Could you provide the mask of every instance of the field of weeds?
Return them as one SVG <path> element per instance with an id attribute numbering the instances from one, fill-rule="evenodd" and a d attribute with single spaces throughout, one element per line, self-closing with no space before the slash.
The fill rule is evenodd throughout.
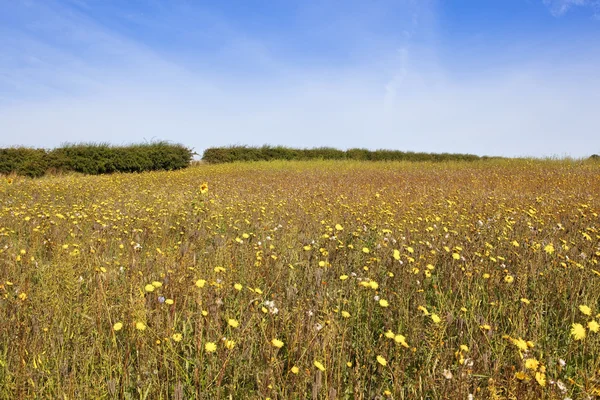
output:
<path id="1" fill-rule="evenodd" d="M 271 399 L 585 399 L 600 395 L 600 165 L 570 161 L 504 161 L 461 163 L 372 163 L 327 161 L 202 165 L 178 171 L 96 176 L 48 176 L 38 179 L 0 177 L 0 398 Z"/>

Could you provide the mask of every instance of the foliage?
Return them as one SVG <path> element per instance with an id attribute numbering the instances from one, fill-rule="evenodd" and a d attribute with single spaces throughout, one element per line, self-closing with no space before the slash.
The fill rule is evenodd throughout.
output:
<path id="1" fill-rule="evenodd" d="M 407 152 L 392 150 L 380 150 L 372 151 L 365 149 L 356 149 L 342 150 L 326 147 L 307 149 L 297 149 L 280 146 L 273 147 L 269 146 L 256 147 L 240 146 L 232 146 L 228 147 L 217 147 L 205 149 L 202 160 L 211 163 L 224 163 L 240 161 L 300 160 L 346 160 L 379 161 L 430 161 L 434 162 L 451 161 L 474 161 L 481 158 L 477 156 L 468 154 L 432 153 Z"/>
<path id="2" fill-rule="evenodd" d="M 595 398 L 600 392 L 600 240 L 600 164 L 587 162 L 490 160 L 467 163 L 399 162 L 374 163 L 343 160 L 299 162 L 279 161 L 196 166 L 176 171 L 90 176 L 71 174 L 45 176 L 37 180 L 11 176 L 0 181 L 0 398 L 93 398 L 392 399 L 576 399 Z"/>
<path id="3" fill-rule="evenodd" d="M 190 163 L 193 152 L 181 145 L 162 142 L 155 142 L 146 144 L 137 144 L 126 146 L 113 146 L 106 144 L 67 144 L 52 150 L 24 148 L 14 148 L 0 149 L 0 174 L 13 174 L 37 177 L 44 175 L 47 171 L 70 172 L 76 172 L 93 175 L 120 172 L 138 172 L 158 170 L 173 170 L 187 167 Z"/>

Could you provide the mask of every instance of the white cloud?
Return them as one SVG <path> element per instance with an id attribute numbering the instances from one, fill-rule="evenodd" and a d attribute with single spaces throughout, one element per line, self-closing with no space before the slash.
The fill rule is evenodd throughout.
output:
<path id="1" fill-rule="evenodd" d="M 600 1 L 596 0 L 544 0 L 544 4 L 546 4 L 550 9 L 553 15 L 560 16 L 564 15 L 567 11 L 573 7 L 589 7 L 593 8 L 595 13 L 598 13 L 600 10 Z"/>

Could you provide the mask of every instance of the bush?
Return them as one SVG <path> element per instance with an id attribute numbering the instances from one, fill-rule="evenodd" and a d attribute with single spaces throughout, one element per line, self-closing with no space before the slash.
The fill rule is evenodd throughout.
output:
<path id="1" fill-rule="evenodd" d="M 468 154 L 428 153 L 405 152 L 394 150 L 380 150 L 372 151 L 365 149 L 350 149 L 345 151 L 333 148 L 325 147 L 309 149 L 296 149 L 279 146 L 273 147 L 267 145 L 260 147 L 236 146 L 210 148 L 205 150 L 202 159 L 209 163 L 225 163 L 239 161 L 297 160 L 326 159 L 344 160 L 342 159 L 357 160 L 384 161 L 428 161 L 439 162 L 455 160 L 468 161 L 480 160 L 479 156 Z"/>
<path id="2" fill-rule="evenodd" d="M 171 144 L 164 142 L 147 143 L 127 146 L 112 146 L 108 144 L 66 144 L 61 147 L 51 150 L 24 148 L 25 147 L 0 149 L 0 173 L 7 174 L 14 173 L 34 177 L 42 176 L 49 170 L 61 172 L 67 172 L 71 171 L 94 175 L 118 172 L 139 172 L 157 170 L 173 170 L 187 167 L 191 163 L 193 151 L 179 144 Z"/>

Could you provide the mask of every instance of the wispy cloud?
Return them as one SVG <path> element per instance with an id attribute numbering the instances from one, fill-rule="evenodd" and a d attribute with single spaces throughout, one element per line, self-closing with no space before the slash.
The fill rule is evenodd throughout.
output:
<path id="1" fill-rule="evenodd" d="M 600 13 L 600 1 L 596 0 L 544 0 L 544 4 L 546 4 L 550 9 L 553 15 L 557 16 L 561 16 L 574 7 L 586 7 L 591 8 L 596 16 Z"/>

